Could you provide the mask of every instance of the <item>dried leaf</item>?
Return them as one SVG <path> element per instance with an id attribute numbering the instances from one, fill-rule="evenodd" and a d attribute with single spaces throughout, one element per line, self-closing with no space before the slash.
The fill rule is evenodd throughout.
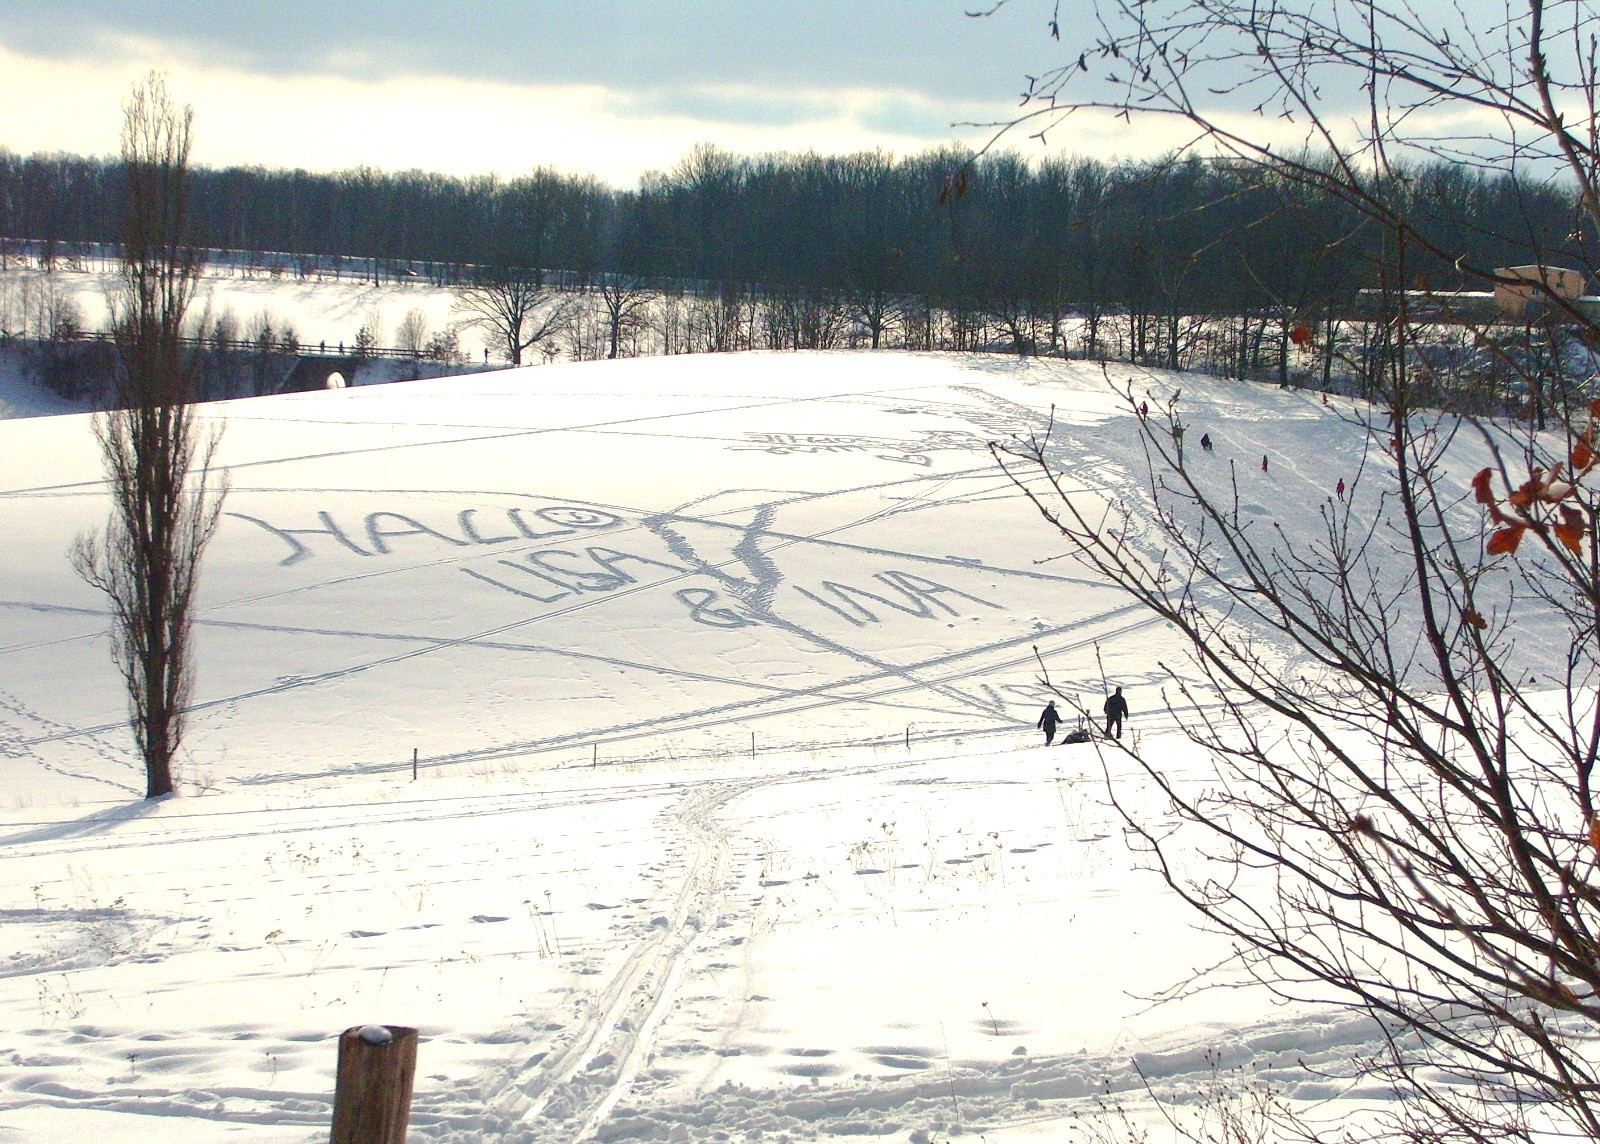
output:
<path id="1" fill-rule="evenodd" d="M 1468 610 L 1463 613 L 1463 622 L 1473 628 L 1480 631 L 1486 629 L 1487 625 L 1486 621 L 1479 613 L 1474 610 Z"/>
<path id="2" fill-rule="evenodd" d="M 1600 815 L 1590 820 L 1587 832 L 1587 839 L 1591 847 L 1600 851 Z"/>
<path id="3" fill-rule="evenodd" d="M 1486 466 L 1473 477 L 1471 484 L 1477 503 L 1485 505 L 1493 505 L 1495 501 L 1491 488 L 1492 471 Z"/>
<path id="4" fill-rule="evenodd" d="M 1575 471 L 1589 469 L 1594 463 L 1595 457 L 1592 449 L 1586 441 L 1580 439 L 1575 442 L 1570 455 L 1571 468 Z"/>
<path id="5" fill-rule="evenodd" d="M 1311 332 L 1306 323 L 1302 322 L 1295 325 L 1291 330 L 1289 334 L 1290 341 L 1297 346 L 1305 346 L 1311 339 Z"/>
<path id="6" fill-rule="evenodd" d="M 1497 530 L 1490 535 L 1486 549 L 1490 555 L 1513 554 L 1517 549 L 1526 530 L 1526 526 L 1519 524 L 1510 524 Z"/>
<path id="7" fill-rule="evenodd" d="M 1561 509 L 1561 521 L 1553 525 L 1552 531 L 1558 540 L 1575 555 L 1582 555 L 1582 540 L 1586 530 L 1586 524 L 1583 512 L 1570 504 Z"/>

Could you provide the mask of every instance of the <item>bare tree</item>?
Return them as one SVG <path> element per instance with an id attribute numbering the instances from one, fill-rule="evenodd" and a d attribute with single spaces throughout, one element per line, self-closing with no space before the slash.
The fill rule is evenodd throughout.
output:
<path id="1" fill-rule="evenodd" d="M 1591 775 L 1600 752 L 1600 473 L 1596 473 L 1600 407 L 1563 403 L 1550 431 L 1474 423 L 1434 409 L 1427 326 L 1413 313 L 1417 272 L 1427 257 L 1487 284 L 1506 280 L 1455 236 L 1436 199 L 1415 193 L 1406 162 L 1420 154 L 1498 166 L 1531 183 L 1567 179 L 1576 229 L 1559 257 L 1581 261 L 1600 224 L 1593 3 L 1511 3 L 1453 8 L 1347 0 L 1131 0 L 1101 4 L 1100 39 L 1032 86 L 1036 126 L 1095 108 L 1182 120 L 1204 145 L 1336 197 L 1385 230 L 1385 258 L 1371 269 L 1386 304 L 1365 465 L 1350 501 L 1304 507 L 1318 534 L 1310 545 L 1252 524 L 1233 484 L 1208 474 L 1176 448 L 1182 416 L 1176 392 L 1140 420 L 1148 464 L 1141 481 L 1105 501 L 1068 485 L 1054 433 L 998 450 L 999 458 L 1080 560 L 1172 625 L 1184 638 L 1196 670 L 1173 676 L 1170 714 L 1217 763 L 1205 790 L 1169 778 L 1161 759 L 1130 744 L 1129 755 L 1183 825 L 1159 829 L 1113 791 L 1168 884 L 1236 944 L 1246 969 L 1288 997 L 1341 1000 L 1375 1016 L 1388 1037 L 1376 1068 L 1407 1095 L 1392 1126 L 1403 1139 L 1530 1140 L 1553 1132 L 1600 1139 L 1600 839 Z M 1536 279 L 1551 310 L 1592 340 L 1597 332 L 1584 309 Z M 1155 378 L 1120 387 L 1131 416 Z M 1362 103 L 1341 111 L 1334 98 L 1354 92 Z"/>
<path id="2" fill-rule="evenodd" d="M 644 323 L 646 312 L 654 296 L 643 279 L 630 274 L 606 274 L 601 277 L 596 289 L 599 297 L 608 335 L 608 359 L 619 358 L 624 336 L 632 334 Z"/>
<path id="3" fill-rule="evenodd" d="M 197 354 L 185 350 L 181 337 L 200 269 L 198 254 L 188 241 L 189 182 L 192 109 L 173 105 L 162 78 L 154 72 L 136 87 L 124 107 L 121 152 L 127 192 L 121 244 L 121 283 L 112 314 L 119 357 L 114 409 L 95 419 L 114 507 L 103 535 L 80 537 L 70 554 L 76 571 L 111 601 L 113 655 L 127 686 L 135 741 L 146 768 L 148 798 L 173 791 L 173 761 L 183 738 L 185 709 L 192 686 L 192 620 L 201 556 L 217 524 L 225 488 L 209 471 L 219 434 L 195 424 L 193 405 L 200 371 Z"/>
<path id="4" fill-rule="evenodd" d="M 419 307 L 409 310 L 396 329 L 396 347 L 416 359 L 421 356 L 428 341 L 428 326 L 426 316 Z"/>
<path id="5" fill-rule="evenodd" d="M 514 366 L 522 366 L 524 353 L 557 333 L 569 316 L 571 301 L 545 282 L 542 271 L 503 265 L 482 271 L 474 282 L 455 288 L 455 310 L 464 316 L 463 326 L 483 329 L 503 346 L 507 360 Z"/>

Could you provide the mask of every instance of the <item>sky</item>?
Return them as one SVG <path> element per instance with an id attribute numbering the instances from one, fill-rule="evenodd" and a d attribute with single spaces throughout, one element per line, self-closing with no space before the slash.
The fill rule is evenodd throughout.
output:
<path id="1" fill-rule="evenodd" d="M 985 19 L 966 15 L 974 0 L 327 0 L 217 3 L 207 0 L 0 0 L 0 144 L 17 152 L 114 153 L 121 101 L 135 81 L 151 69 L 165 71 L 172 95 L 196 109 L 195 160 L 204 165 L 254 164 L 326 170 L 359 166 L 511 175 L 541 164 L 595 174 L 617 186 L 631 186 L 646 170 L 670 168 L 694 143 L 709 142 L 740 152 L 883 149 L 902 154 L 950 142 L 984 143 L 993 128 L 957 125 L 1001 121 L 1015 107 L 1027 74 L 1059 61 L 1063 48 L 1047 34 L 1052 0 L 1013 0 Z M 1109 144 L 1087 120 L 1067 142 L 1093 151 Z"/>

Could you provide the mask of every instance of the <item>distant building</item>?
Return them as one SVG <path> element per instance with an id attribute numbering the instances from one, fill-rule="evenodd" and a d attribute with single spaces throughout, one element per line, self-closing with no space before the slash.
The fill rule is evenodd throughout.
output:
<path id="1" fill-rule="evenodd" d="M 1498 278 L 1511 280 L 1497 282 L 1494 288 L 1494 298 L 1498 315 L 1506 320 L 1520 321 L 1536 315 L 1551 304 L 1551 296 L 1575 304 L 1585 295 L 1586 281 L 1582 272 L 1567 268 L 1532 264 L 1520 266 L 1497 268 L 1495 273 Z"/>
<path id="2" fill-rule="evenodd" d="M 1581 271 L 1560 267 L 1533 264 L 1495 269 L 1497 279 L 1493 291 L 1407 290 L 1402 293 L 1412 317 L 1418 321 L 1478 325 L 1496 322 L 1521 323 L 1538 319 L 1554 310 L 1552 295 L 1568 303 L 1591 320 L 1600 320 L 1600 297 L 1586 295 L 1587 281 Z M 1382 315 L 1396 297 L 1374 289 L 1362 289 L 1358 295 L 1355 316 L 1368 319 Z"/>

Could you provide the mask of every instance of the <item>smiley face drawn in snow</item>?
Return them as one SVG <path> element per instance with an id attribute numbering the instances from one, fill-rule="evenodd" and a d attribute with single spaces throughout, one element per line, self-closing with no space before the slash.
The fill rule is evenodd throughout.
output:
<path id="1" fill-rule="evenodd" d="M 600 510 L 571 506 L 553 506 L 541 508 L 535 511 L 535 515 L 550 523 L 569 528 L 600 528 L 616 523 L 620 518 L 614 514 Z"/>

